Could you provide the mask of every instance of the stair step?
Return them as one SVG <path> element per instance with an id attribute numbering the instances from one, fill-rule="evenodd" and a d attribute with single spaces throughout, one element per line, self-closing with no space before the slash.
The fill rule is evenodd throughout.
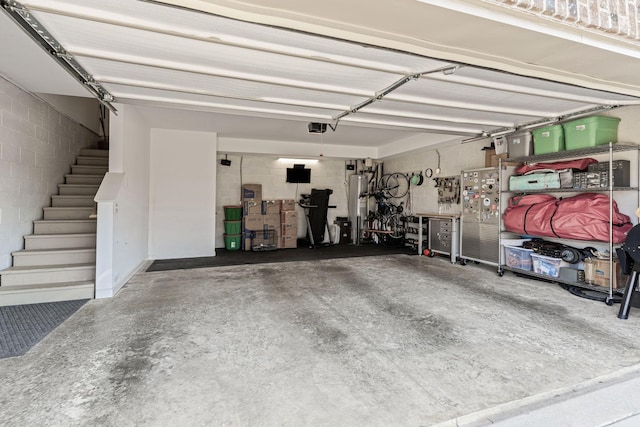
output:
<path id="1" fill-rule="evenodd" d="M 76 233 L 74 234 L 34 234 L 24 236 L 25 246 L 25 250 L 50 249 L 86 248 L 96 248 L 96 233 Z"/>
<path id="2" fill-rule="evenodd" d="M 108 166 L 109 162 L 109 161 L 108 157 L 92 157 L 78 156 L 76 159 L 76 164 L 79 165 L 83 165 L 104 166 Z"/>
<path id="3" fill-rule="evenodd" d="M 59 220 L 38 220 L 34 221 L 34 234 L 37 235 L 69 234 L 88 233 L 96 233 L 97 221 L 94 219 L 73 219 L 69 220 L 61 219 Z"/>
<path id="4" fill-rule="evenodd" d="M 103 175 L 94 175 L 72 174 L 65 174 L 65 184 L 81 184 L 96 185 L 100 185 L 103 179 Z"/>
<path id="5" fill-rule="evenodd" d="M 99 188 L 99 184 L 91 184 L 93 185 L 85 184 L 58 184 L 59 195 L 86 195 L 95 196 Z"/>
<path id="6" fill-rule="evenodd" d="M 95 285 L 93 281 L 74 281 L 76 282 L 53 283 L 27 285 L 19 286 L 0 286 L 0 306 L 7 306 L 29 304 L 75 300 L 82 299 L 93 299 L 95 292 Z"/>
<path id="7" fill-rule="evenodd" d="M 95 149 L 91 149 L 85 148 L 80 150 L 80 156 L 91 157 L 109 157 L 109 150 Z"/>
<path id="8" fill-rule="evenodd" d="M 14 267 L 39 266 L 70 265 L 93 263 L 95 264 L 96 258 L 96 248 L 57 248 L 55 249 L 34 249 L 17 251 L 12 253 Z"/>
<path id="9" fill-rule="evenodd" d="M 47 207 L 43 208 L 45 220 L 68 219 L 89 219 L 94 209 L 93 207 Z"/>
<path id="10" fill-rule="evenodd" d="M 95 203 L 94 200 L 94 196 L 90 195 L 52 195 L 51 198 L 52 204 L 51 202 L 52 207 L 94 207 Z"/>
<path id="11" fill-rule="evenodd" d="M 108 166 L 102 166 L 80 165 L 72 165 L 71 168 L 72 174 L 89 175 L 98 175 L 103 176 L 108 170 Z"/>
<path id="12" fill-rule="evenodd" d="M 0 272 L 0 289 L 5 286 L 20 286 L 51 283 L 64 283 L 80 281 L 95 281 L 95 262 L 90 264 L 46 266 L 11 267 Z"/>

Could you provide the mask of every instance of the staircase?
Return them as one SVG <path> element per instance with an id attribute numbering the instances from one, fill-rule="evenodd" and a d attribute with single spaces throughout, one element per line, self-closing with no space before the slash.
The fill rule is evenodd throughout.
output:
<path id="1" fill-rule="evenodd" d="M 24 236 L 24 250 L 13 252 L 13 267 L 0 271 L 0 306 L 2 306 L 94 298 L 96 247 L 96 223 L 93 199 L 108 168 L 108 150 L 83 149 L 71 169 L 71 174 L 65 175 L 65 184 L 58 184 L 58 194 L 51 197 L 51 207 L 44 207 L 44 219 L 34 221 L 33 234 Z"/>

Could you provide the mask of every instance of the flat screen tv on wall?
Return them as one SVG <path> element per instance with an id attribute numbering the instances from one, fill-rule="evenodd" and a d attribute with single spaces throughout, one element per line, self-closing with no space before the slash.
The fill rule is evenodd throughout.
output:
<path id="1" fill-rule="evenodd" d="M 294 165 L 294 168 L 287 168 L 286 181 L 288 183 L 311 183 L 311 169 L 304 168 L 304 165 Z"/>

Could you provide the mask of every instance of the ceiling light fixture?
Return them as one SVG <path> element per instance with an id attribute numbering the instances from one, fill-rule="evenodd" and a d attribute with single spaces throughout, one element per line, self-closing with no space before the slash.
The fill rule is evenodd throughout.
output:
<path id="1" fill-rule="evenodd" d="M 319 159 L 314 159 L 294 158 L 278 158 L 278 161 L 283 163 L 304 164 L 314 164 L 318 163 Z"/>

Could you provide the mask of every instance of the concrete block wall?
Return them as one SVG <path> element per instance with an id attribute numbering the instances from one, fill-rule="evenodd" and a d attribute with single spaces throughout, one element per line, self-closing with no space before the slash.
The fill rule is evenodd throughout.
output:
<path id="1" fill-rule="evenodd" d="M 635 0 L 483 0 L 489 3 L 499 4 L 524 10 L 543 16 L 553 18 L 585 27 L 599 30 L 634 40 L 640 40 L 640 4 Z"/>
<path id="2" fill-rule="evenodd" d="M 311 171 L 311 184 L 300 184 L 286 183 L 286 168 L 292 167 L 292 163 L 284 163 L 279 161 L 273 156 L 229 155 L 227 160 L 231 160 L 231 166 L 217 165 L 216 236 L 216 248 L 224 247 L 224 205 L 239 205 L 241 183 L 257 183 L 262 184 L 263 199 L 290 199 L 299 200 L 301 194 L 309 194 L 312 188 L 321 189 L 332 189 L 334 193 L 330 196 L 329 203 L 338 207 L 328 211 L 328 220 L 331 225 L 336 217 L 348 215 L 347 194 L 347 186 L 344 182 L 348 182 L 346 167 L 345 161 L 336 159 L 321 159 L 318 163 L 306 165 Z M 298 236 L 303 238 L 306 234 L 306 225 L 303 209 L 298 206 Z M 225 155 L 218 154 L 218 160 L 224 159 Z"/>
<path id="3" fill-rule="evenodd" d="M 98 138 L 96 134 L 55 110 L 41 99 L 23 90 L 0 76 L 0 270 L 11 266 L 11 252 L 23 249 L 23 236 L 32 232 L 32 221 L 42 218 L 43 213 L 42 208 L 50 205 L 50 195 L 57 193 L 57 184 L 62 183 L 80 149 L 96 143 Z"/>

